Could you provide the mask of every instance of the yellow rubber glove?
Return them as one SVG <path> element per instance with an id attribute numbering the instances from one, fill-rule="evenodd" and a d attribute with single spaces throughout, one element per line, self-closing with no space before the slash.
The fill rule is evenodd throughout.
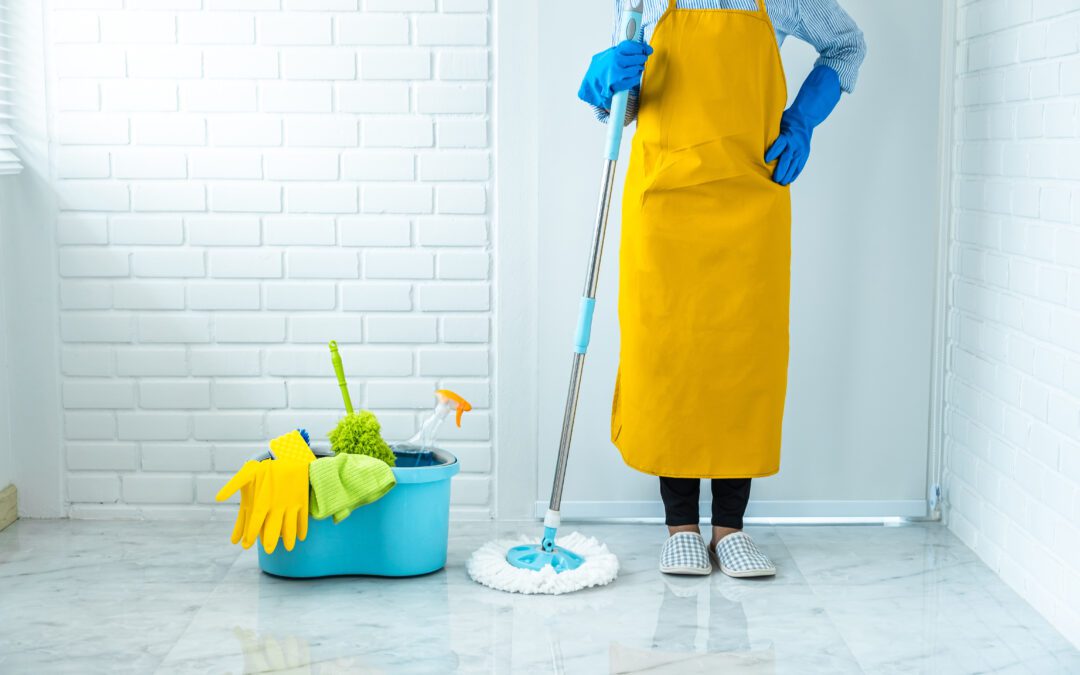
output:
<path id="1" fill-rule="evenodd" d="M 316 458 L 298 431 L 293 431 L 271 441 L 270 447 L 275 459 L 267 461 L 264 475 L 255 493 L 251 515 L 245 529 L 245 547 L 254 542 L 255 536 L 261 535 L 263 547 L 268 554 L 273 553 L 280 538 L 288 552 L 293 550 L 296 541 L 306 539 L 308 524 L 309 502 L 309 464 Z"/>
<path id="2" fill-rule="evenodd" d="M 218 502 L 228 500 L 239 489 L 241 494 L 239 511 L 230 540 L 234 544 L 238 543 L 245 539 L 245 532 L 247 524 L 253 511 L 254 499 L 258 485 L 265 471 L 266 462 L 248 461 L 242 467 L 215 496 Z M 244 548 L 250 547 L 251 543 L 245 543 Z M 254 541 L 254 534 L 250 541 Z"/>
<path id="3" fill-rule="evenodd" d="M 291 551 L 297 540 L 303 541 L 307 534 L 309 507 L 309 489 L 308 462 L 282 459 L 265 461 L 266 470 L 256 487 L 251 515 L 245 527 L 244 547 L 249 547 L 257 536 L 261 536 L 263 547 L 267 553 L 273 553 L 280 538 L 283 542 L 286 550 Z"/>
<path id="4" fill-rule="evenodd" d="M 308 464 L 315 460 L 315 456 L 299 431 L 295 430 L 270 441 L 270 447 L 272 455 L 275 460 L 290 460 L 301 461 Z"/>

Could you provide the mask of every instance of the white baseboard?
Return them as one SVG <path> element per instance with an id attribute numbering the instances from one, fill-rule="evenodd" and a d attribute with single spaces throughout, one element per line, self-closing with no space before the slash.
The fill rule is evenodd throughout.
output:
<path id="1" fill-rule="evenodd" d="M 842 518 L 846 519 L 863 518 L 877 519 L 900 518 L 922 518 L 928 514 L 926 500 L 751 500 L 746 515 L 748 519 L 804 519 L 808 518 L 829 519 Z M 661 501 L 563 501 L 561 506 L 562 519 L 600 520 L 643 519 L 663 519 L 664 513 Z M 547 509 L 547 501 L 535 503 L 535 517 L 542 518 Z M 710 512 L 709 502 L 703 502 L 699 512 L 705 516 Z"/>

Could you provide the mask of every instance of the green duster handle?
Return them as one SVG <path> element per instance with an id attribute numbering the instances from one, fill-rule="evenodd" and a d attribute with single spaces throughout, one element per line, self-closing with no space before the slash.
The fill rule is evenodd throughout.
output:
<path id="1" fill-rule="evenodd" d="M 354 411 L 348 390 L 343 369 L 341 358 L 338 350 L 336 341 L 329 342 L 332 360 L 337 379 L 347 413 L 351 415 Z"/>

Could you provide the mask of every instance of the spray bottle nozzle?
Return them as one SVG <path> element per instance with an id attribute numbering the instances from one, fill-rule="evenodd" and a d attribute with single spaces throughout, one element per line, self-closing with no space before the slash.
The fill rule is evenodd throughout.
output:
<path id="1" fill-rule="evenodd" d="M 431 453 L 434 449 L 434 441 L 439 428 L 451 411 L 456 411 L 456 424 L 460 428 L 462 414 L 472 409 L 471 404 L 458 394 L 449 390 L 436 390 L 437 401 L 434 411 L 424 420 L 419 431 L 411 438 L 396 447 L 401 450 L 413 453 Z"/>
<path id="2" fill-rule="evenodd" d="M 457 427 L 460 428 L 462 415 L 465 412 L 471 411 L 472 407 L 470 403 L 458 394 L 450 390 L 436 390 L 436 395 L 439 399 L 440 404 L 453 403 L 456 410 L 455 422 Z"/>

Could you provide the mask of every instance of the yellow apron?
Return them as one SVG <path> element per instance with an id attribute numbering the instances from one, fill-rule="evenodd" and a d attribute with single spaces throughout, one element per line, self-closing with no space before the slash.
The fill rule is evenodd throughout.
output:
<path id="1" fill-rule="evenodd" d="M 621 332 L 620 367 L 614 395 L 611 436 L 627 464 L 641 472 L 670 477 L 728 478 L 768 476 L 778 472 L 787 371 L 790 268 L 790 201 L 788 188 L 775 184 L 763 156 L 777 134 L 788 94 L 775 34 L 762 0 L 756 11 L 678 9 L 673 0 L 657 25 L 651 42 L 654 51 L 644 72 L 637 127 L 625 187 L 620 265 L 619 317 Z"/>

